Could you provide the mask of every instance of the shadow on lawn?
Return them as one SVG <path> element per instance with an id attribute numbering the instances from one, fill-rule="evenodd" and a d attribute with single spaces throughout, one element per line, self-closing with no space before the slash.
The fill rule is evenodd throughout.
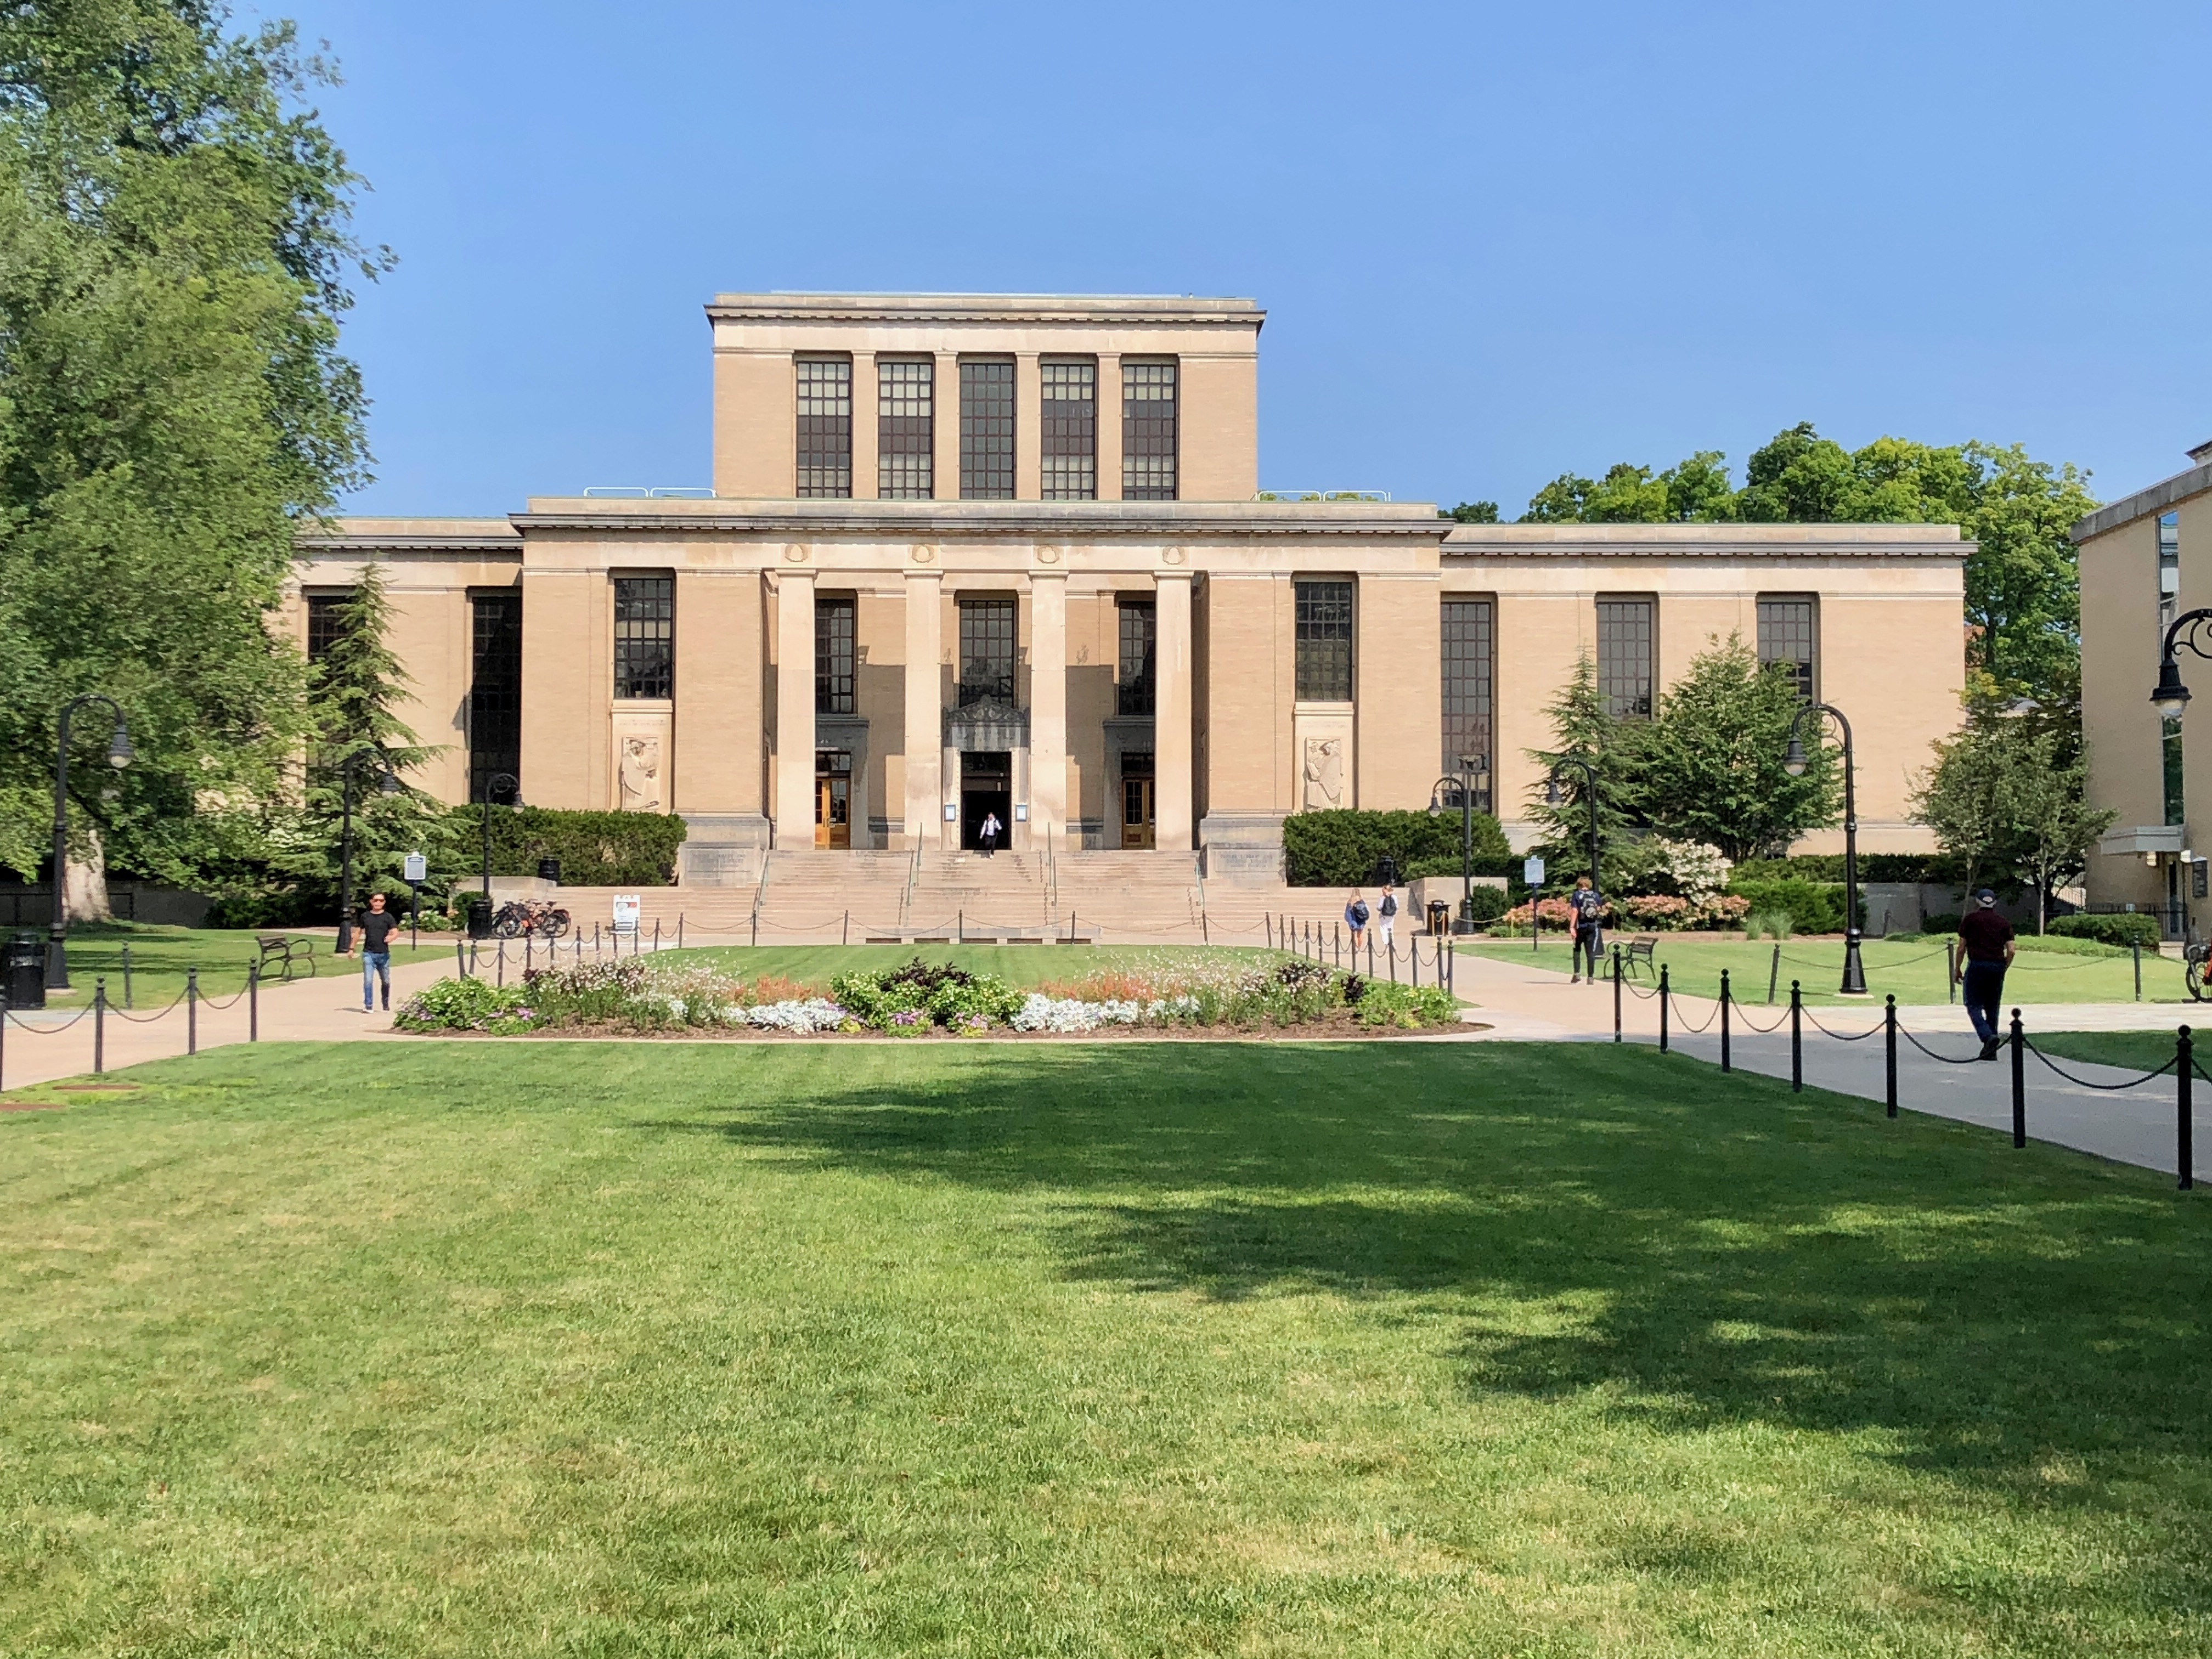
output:
<path id="1" fill-rule="evenodd" d="M 978 1050 L 971 1066 L 915 1066 L 910 1080 L 829 1090 L 714 1120 L 639 1126 L 718 1135 L 849 1169 L 920 1174 L 1044 1199 L 1057 1214 L 1066 1272 L 1081 1278 L 1228 1299 L 1309 1287 L 1356 1296 L 1410 1291 L 1459 1337 L 1472 1388 L 1546 1395 L 1603 1387 L 1621 1391 L 1621 1408 L 1694 1425 L 1763 1420 L 1826 1430 L 1889 1429 L 1904 1461 L 2024 1485 L 2053 1454 L 2163 1460 L 2201 1498 L 2209 1412 L 2201 1386 L 2212 1222 L 2152 1176 L 1923 1119 L 1889 1123 L 1863 1103 L 1787 1090 L 1639 1049 L 1399 1047 Z M 2039 1484 L 2038 1502 L 2067 1502 L 2068 1489 Z"/>

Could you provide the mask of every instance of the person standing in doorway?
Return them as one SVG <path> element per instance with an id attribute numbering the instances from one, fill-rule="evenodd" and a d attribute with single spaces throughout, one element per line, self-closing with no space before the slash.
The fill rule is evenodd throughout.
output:
<path id="1" fill-rule="evenodd" d="M 996 842 L 1002 830 L 1002 826 L 994 811 L 988 811 L 979 830 L 979 844 L 985 857 L 994 856 Z"/>
<path id="2" fill-rule="evenodd" d="M 1386 882 L 1376 908 L 1376 919 L 1382 946 L 1387 951 L 1394 950 L 1395 921 L 1400 908 L 1393 884 Z"/>
<path id="3" fill-rule="evenodd" d="M 1344 919 L 1351 934 L 1352 948 L 1355 953 L 1364 945 L 1365 931 L 1370 918 L 1370 912 L 1361 891 L 1353 890 L 1344 909 Z"/>
<path id="4" fill-rule="evenodd" d="M 1961 994 L 1975 1030 L 1984 1042 L 1978 1059 L 1990 1061 L 1996 1060 L 2001 1044 L 1999 1018 L 2006 970 L 2016 954 L 2013 927 L 1996 910 L 1996 893 L 1986 888 L 1976 893 L 1975 906 L 1960 921 L 1959 930 L 1962 948 Z"/>
<path id="5" fill-rule="evenodd" d="M 1599 961 L 1602 951 L 1601 925 L 1603 903 L 1589 876 L 1579 876 L 1569 902 L 1571 914 L 1571 983 L 1579 981 L 1585 969 L 1592 984 L 1599 979 Z"/>
<path id="6" fill-rule="evenodd" d="M 386 896 L 381 891 L 371 894 L 368 908 L 360 923 L 363 969 L 362 989 L 364 1013 L 374 1011 L 373 994 L 380 987 L 383 1009 L 390 1009 L 391 938 L 400 919 L 387 908 Z"/>

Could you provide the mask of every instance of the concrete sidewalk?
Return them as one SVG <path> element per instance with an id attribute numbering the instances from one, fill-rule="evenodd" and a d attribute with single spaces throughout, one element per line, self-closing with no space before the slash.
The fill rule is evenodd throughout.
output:
<path id="1" fill-rule="evenodd" d="M 2176 1171 L 2179 1129 L 2177 1087 L 2171 1073 L 2122 1092 L 2087 1085 L 2128 1084 L 2141 1073 L 2060 1058 L 2056 1063 L 2083 1083 L 2069 1081 L 2032 1052 L 2026 1058 L 2027 1131 L 2031 1138 L 2171 1174 Z M 1899 1009 L 1899 1025 L 1943 1060 L 1929 1057 L 1901 1035 L 1899 1045 L 1899 1107 L 2009 1133 L 2012 1118 L 2009 1055 L 1989 1064 L 1971 1060 L 1979 1048 L 1963 1007 L 1915 1005 Z M 1571 983 L 1568 976 L 1528 965 L 1462 954 L 1457 965 L 1459 997 L 1477 1006 L 1492 1029 L 1478 1040 L 1611 1041 L 1613 1036 L 1613 987 Z M 1802 1072 L 1806 1085 L 1881 1103 L 1887 1098 L 1881 1005 L 1806 1009 Z M 2026 1032 L 2096 1030 L 2172 1031 L 2197 1010 L 2189 1005 L 2021 1005 Z M 1731 1060 L 1736 1068 L 1786 1080 L 1791 1074 L 1787 1006 L 1739 1004 L 1731 1008 Z M 1676 994 L 1672 1000 L 1670 1050 L 1717 1065 L 1720 1048 L 1716 1001 Z M 1656 1044 L 1659 1022 L 1656 991 L 1627 987 L 1621 1000 L 1623 1036 L 1628 1041 Z M 2194 1174 L 2212 1178 L 2212 1085 L 2198 1079 L 2194 1091 Z"/>

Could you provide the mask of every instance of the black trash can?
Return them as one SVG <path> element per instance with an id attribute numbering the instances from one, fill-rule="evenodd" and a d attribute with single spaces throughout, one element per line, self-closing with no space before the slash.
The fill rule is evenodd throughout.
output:
<path id="1" fill-rule="evenodd" d="M 18 934 L 6 941 L 4 963 L 0 963 L 0 988 L 4 990 L 9 1008 L 17 1010 L 44 1008 L 46 1005 L 46 939 L 34 933 Z"/>
<path id="2" fill-rule="evenodd" d="M 538 866 L 538 875 L 539 879 L 557 886 L 561 881 L 561 861 L 556 858 L 544 858 L 539 860 Z"/>
<path id="3" fill-rule="evenodd" d="M 493 910 L 491 901 L 486 896 L 480 894 L 469 896 L 465 901 L 466 907 L 468 936 L 473 939 L 483 939 L 490 937 Z"/>

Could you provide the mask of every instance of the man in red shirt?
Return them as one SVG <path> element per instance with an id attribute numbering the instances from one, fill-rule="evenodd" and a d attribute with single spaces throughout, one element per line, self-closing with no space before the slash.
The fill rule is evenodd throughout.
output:
<path id="1" fill-rule="evenodd" d="M 1959 931 L 1963 949 L 1962 996 L 1976 1031 L 1984 1039 L 1980 1060 L 1995 1060 L 2000 1048 L 1999 1018 L 2005 973 L 2015 953 L 2014 928 L 1996 909 L 1996 894 L 1984 888 L 1975 895 L 1975 904 L 1960 921 Z"/>

